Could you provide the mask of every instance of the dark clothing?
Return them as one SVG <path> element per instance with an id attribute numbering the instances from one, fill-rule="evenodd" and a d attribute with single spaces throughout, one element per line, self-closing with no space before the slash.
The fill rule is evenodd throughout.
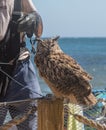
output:
<path id="1" fill-rule="evenodd" d="M 13 65 L 6 65 L 2 64 L 2 65 L 0 64 L 1 69 L 11 76 L 12 76 L 12 74 L 14 70 L 16 63 L 16 61 L 18 57 L 20 50 L 20 37 L 19 33 L 16 32 L 15 31 L 13 35 L 12 30 L 10 27 L 12 26 L 12 24 L 10 21 L 10 26 L 8 28 L 7 33 L 5 37 L 5 39 L 3 39 L 0 43 L 0 62 L 3 63 L 8 63 L 12 61 L 13 59 Z M 0 72 L 0 90 L 1 88 L 0 94 L 0 98 L 6 94 L 7 86 L 8 82 L 9 83 L 10 79 L 4 74 Z M 3 81 L 6 80 L 7 82 Z"/>
<path id="2" fill-rule="evenodd" d="M 20 48 L 24 46 L 22 45 L 24 44 L 20 43 L 20 33 L 17 32 L 17 25 L 16 23 L 17 19 L 21 16 L 17 15 L 13 15 L 12 20 L 11 20 L 6 34 L 4 39 L 0 42 L 0 63 L 9 63 L 13 60 L 12 65 L 6 65 L 0 64 L 0 68 L 1 68 L 0 73 L 0 102 L 4 102 L 20 100 L 31 98 L 35 98 L 40 97 L 41 93 L 40 87 L 35 73 L 35 69 L 32 64 L 29 57 L 21 61 L 18 61 L 18 58 L 21 52 L 20 53 Z M 29 121 L 29 119 L 17 126 L 18 130 L 24 130 L 21 126 L 21 125 L 25 125 L 26 126 L 26 130 L 35 130 L 35 120 L 36 122 L 35 114 L 33 114 L 31 119 Z M 0 125 L 2 125 L 4 121 L 7 111 L 8 110 L 1 107 L 0 107 L 2 114 L 0 114 Z M 23 107 L 19 104 L 20 105 L 16 106 L 14 115 L 12 115 L 11 110 L 12 109 L 8 108 L 12 117 L 13 117 L 19 114 L 18 112 L 18 110 L 19 112 L 21 107 L 21 112 L 24 112 L 24 107 Z M 13 80 L 9 77 L 6 75 L 7 74 L 10 76 L 16 80 Z M 1 70 L 4 70 L 2 72 Z M 3 73 L 4 72 L 6 73 L 6 74 Z M 16 82 L 17 80 L 18 82 L 18 83 Z M 25 46 L 24 47 L 25 49 Z"/>
<path id="3" fill-rule="evenodd" d="M 1 41 L 0 42 L 0 63 L 8 63 L 12 61 L 13 59 L 13 65 L 8 65 L 0 64 L 1 69 L 9 75 L 12 76 L 13 74 L 14 69 L 16 64 L 16 61 L 19 55 L 20 51 L 20 33 L 18 33 L 17 28 L 17 23 L 16 23 L 19 18 L 20 18 L 20 14 L 18 15 L 14 15 L 14 13 L 10 22 L 5 36 L 3 40 Z M 8 88 L 8 85 L 10 81 L 10 78 L 1 72 L 0 73 L 0 99 L 4 97 Z M 14 8 L 15 6 L 14 10 L 14 12 L 16 8 L 16 4 L 14 4 Z M 21 11 L 20 9 L 17 11 Z"/>

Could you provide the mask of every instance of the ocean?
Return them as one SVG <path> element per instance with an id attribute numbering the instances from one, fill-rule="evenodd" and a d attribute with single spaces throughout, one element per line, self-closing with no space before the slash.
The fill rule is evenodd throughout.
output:
<path id="1" fill-rule="evenodd" d="M 82 66 L 84 70 L 88 72 L 93 78 L 91 81 L 92 87 L 92 89 L 97 90 L 105 89 L 106 87 L 106 38 L 61 38 L 58 40 L 59 44 L 59 45 L 64 52 L 72 57 Z M 51 91 L 47 85 L 39 76 L 37 69 L 36 70 L 38 78 L 42 91 L 44 94 L 49 93 L 51 93 Z M 33 57 L 32 55 L 32 59 L 33 61 Z M 29 45 L 28 46 L 30 49 Z M 35 47 L 36 49 L 36 46 Z"/>

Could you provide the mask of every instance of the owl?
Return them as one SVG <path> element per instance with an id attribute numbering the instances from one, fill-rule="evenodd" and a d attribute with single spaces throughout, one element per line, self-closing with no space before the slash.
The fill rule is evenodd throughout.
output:
<path id="1" fill-rule="evenodd" d="M 98 102 L 92 92 L 92 88 L 90 82 L 90 81 L 92 78 L 77 62 L 77 61 L 70 56 L 64 53 L 60 47 L 58 43 L 58 40 L 59 36 L 58 36 L 54 38 L 43 39 L 37 38 L 37 43 L 36 54 L 34 60 L 35 63 L 38 69 L 38 71 L 41 77 L 42 77 L 56 97 L 57 98 L 68 99 L 71 103 L 84 105 L 89 106 L 94 105 Z"/>

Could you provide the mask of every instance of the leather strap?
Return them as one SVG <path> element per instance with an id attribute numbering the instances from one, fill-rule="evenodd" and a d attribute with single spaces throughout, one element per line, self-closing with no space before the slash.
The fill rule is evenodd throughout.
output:
<path id="1" fill-rule="evenodd" d="M 14 0 L 14 8 L 13 15 L 18 15 L 22 16 L 22 0 Z"/>

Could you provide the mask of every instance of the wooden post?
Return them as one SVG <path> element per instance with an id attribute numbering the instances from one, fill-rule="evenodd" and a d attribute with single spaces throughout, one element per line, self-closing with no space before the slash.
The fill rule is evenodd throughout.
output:
<path id="1" fill-rule="evenodd" d="M 56 100 L 50 99 L 42 99 L 44 100 L 39 100 L 38 103 L 38 130 L 65 130 L 63 129 L 64 127 L 64 111 L 63 100 L 55 99 Z"/>

